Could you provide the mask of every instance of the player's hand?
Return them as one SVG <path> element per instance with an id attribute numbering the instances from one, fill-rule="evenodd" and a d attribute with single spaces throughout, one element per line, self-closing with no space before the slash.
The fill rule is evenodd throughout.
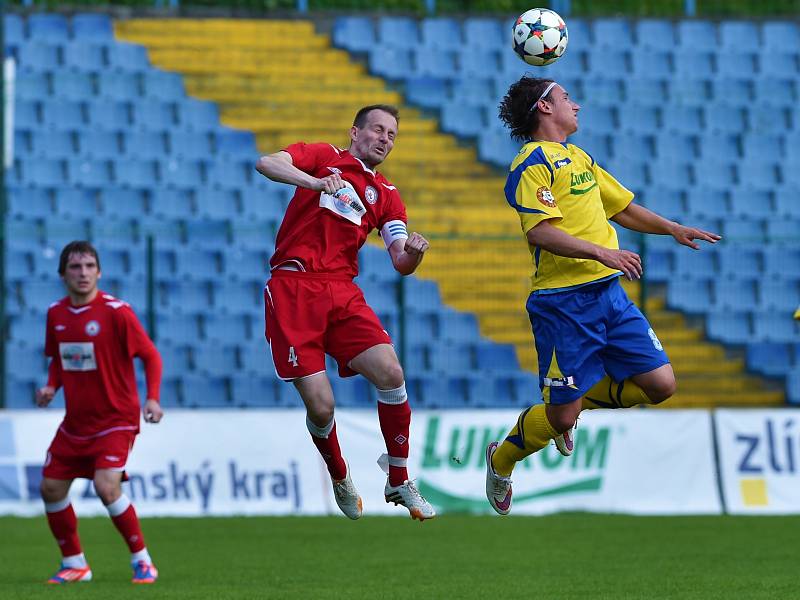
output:
<path id="1" fill-rule="evenodd" d="M 429 242 L 420 234 L 414 231 L 408 239 L 407 237 L 404 247 L 404 251 L 408 254 L 414 256 L 422 256 L 429 247 Z"/>
<path id="2" fill-rule="evenodd" d="M 347 186 L 346 184 L 339 174 L 333 172 L 331 175 L 317 180 L 316 183 L 312 189 L 316 191 L 322 191 L 332 195 L 337 191 Z"/>
<path id="3" fill-rule="evenodd" d="M 44 387 L 37 389 L 35 395 L 35 399 L 36 405 L 40 407 L 44 407 L 48 406 L 53 399 L 56 391 L 54 387 L 50 386 L 44 386 Z"/>
<path id="4" fill-rule="evenodd" d="M 641 278 L 643 271 L 640 255 L 627 250 L 604 249 L 598 259 L 601 263 L 610 268 L 620 270 L 629 281 L 637 280 Z"/>
<path id="5" fill-rule="evenodd" d="M 715 233 L 709 232 L 696 228 L 681 225 L 676 223 L 675 226 L 670 233 L 678 243 L 697 250 L 699 249 L 699 245 L 692 240 L 696 239 L 706 241 L 713 244 L 720 240 L 721 236 Z"/>
<path id="6" fill-rule="evenodd" d="M 159 423 L 163 416 L 163 411 L 158 401 L 151 399 L 147 399 L 143 408 L 143 412 L 144 420 L 149 423 Z"/>

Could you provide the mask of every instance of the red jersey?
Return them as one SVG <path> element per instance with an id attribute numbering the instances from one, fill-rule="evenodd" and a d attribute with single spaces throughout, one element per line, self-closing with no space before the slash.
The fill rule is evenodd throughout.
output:
<path id="1" fill-rule="evenodd" d="M 312 190 L 298 187 L 289 205 L 277 235 L 275 252 L 270 261 L 272 268 L 293 260 L 308 272 L 341 274 L 354 278 L 358 273 L 358 252 L 372 230 L 378 228 L 385 240 L 391 239 L 389 231 L 399 231 L 399 237 L 407 237 L 405 225 L 407 221 L 406 210 L 398 191 L 383 175 L 372 170 L 347 151 L 325 143 L 306 144 L 296 143 L 284 149 L 292 156 L 293 166 L 320 179 L 337 172 L 351 187 L 354 194 L 343 198 Z"/>
<path id="2" fill-rule="evenodd" d="M 158 399 L 161 374 L 161 359 L 156 349 L 129 304 L 99 290 L 94 300 L 83 306 L 73 307 L 68 296 L 52 304 L 48 310 L 45 346 L 45 354 L 52 359 L 48 384 L 54 387 L 64 386 L 66 413 L 61 429 L 73 436 L 89 437 L 123 429 L 139 432 L 140 407 L 133 362 L 135 356 L 142 358 L 145 363 L 149 398 Z"/>

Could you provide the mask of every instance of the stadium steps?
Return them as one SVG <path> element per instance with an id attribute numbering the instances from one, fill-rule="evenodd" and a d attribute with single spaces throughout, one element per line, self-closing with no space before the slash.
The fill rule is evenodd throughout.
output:
<path id="1" fill-rule="evenodd" d="M 530 326 L 523 312 L 528 293 L 529 253 L 522 242 L 516 215 L 504 206 L 503 189 L 505 178 L 478 160 L 475 147 L 462 145 L 457 138 L 438 132 L 438 123 L 403 102 L 402 96 L 348 57 L 347 53 L 331 47 L 329 37 L 315 32 L 311 21 L 188 19 L 133 19 L 115 23 L 118 38 L 148 47 L 151 63 L 160 68 L 183 73 L 187 94 L 218 103 L 222 124 L 255 132 L 260 151 L 271 152 L 297 140 L 324 141 L 346 145 L 354 107 L 378 102 L 402 106 L 399 142 L 382 172 L 399 187 L 408 207 L 411 227 L 430 238 L 433 247 L 417 274 L 438 282 L 444 302 L 456 308 L 478 314 L 482 334 L 498 342 L 514 343 L 522 367 L 536 372 L 536 355 L 530 336 Z M 763 381 L 745 374 L 742 359 L 727 359 L 722 346 L 703 341 L 702 332 L 689 327 L 681 314 L 665 311 L 663 299 L 650 298 L 647 312 L 673 361 L 681 389 L 667 406 L 773 405 L 783 403 L 783 392 L 764 391 Z M 629 294 L 638 298 L 638 285 L 626 284 Z"/>

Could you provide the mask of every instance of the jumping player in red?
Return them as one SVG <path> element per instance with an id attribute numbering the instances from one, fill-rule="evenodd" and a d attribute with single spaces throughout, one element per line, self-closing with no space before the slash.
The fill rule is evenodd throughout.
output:
<path id="1" fill-rule="evenodd" d="M 77 519 L 69 498 L 69 489 L 74 478 L 93 479 L 95 490 L 130 549 L 134 583 L 154 583 L 158 574 L 145 545 L 138 518 L 132 504 L 121 488 L 127 458 L 139 429 L 139 401 L 132 358 L 139 357 L 144 363 L 147 381 L 147 399 L 142 412 L 147 422 L 158 423 L 164 414 L 158 402 L 162 365 L 160 355 L 128 304 L 99 290 L 96 285 L 101 273 L 98 254 L 90 242 L 76 241 L 67 245 L 61 253 L 59 267 L 68 295 L 50 306 L 47 317 L 45 354 L 51 358 L 47 385 L 36 391 L 36 402 L 43 408 L 50 403 L 59 387 L 64 386 L 66 414 L 48 450 L 41 487 L 48 523 L 63 556 L 60 570 L 47 582 L 54 584 L 91 580 L 92 573 L 82 551 L 77 531 Z"/>
<path id="2" fill-rule="evenodd" d="M 351 520 L 360 518 L 363 505 L 339 446 L 334 418 L 334 397 L 325 370 L 325 353 L 337 360 L 340 377 L 361 374 L 377 387 L 379 422 L 388 453 L 388 477 L 384 491 L 386 501 L 406 506 L 412 517 L 421 521 L 436 516 L 432 506 L 422 497 L 407 472 L 410 417 L 403 372 L 386 331 L 353 280 L 358 273 L 358 252 L 373 228 L 379 230 L 395 269 L 404 276 L 414 273 L 429 245 L 417 232 L 408 236 L 406 211 L 397 189 L 374 169 L 392 152 L 398 128 L 398 110 L 391 105 L 370 105 L 359 110 L 350 131 L 350 145 L 347 151 L 326 143 L 296 143 L 279 152 L 259 159 L 255 169 L 270 179 L 298 187 L 281 224 L 271 262 L 271 278 L 265 287 L 266 334 L 278 376 L 294 383 L 307 409 L 307 428 L 330 473 L 337 505 Z"/>

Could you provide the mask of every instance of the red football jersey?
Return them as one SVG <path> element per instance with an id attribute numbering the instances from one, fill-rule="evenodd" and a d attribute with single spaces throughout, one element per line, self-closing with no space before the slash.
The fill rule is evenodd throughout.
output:
<path id="1" fill-rule="evenodd" d="M 297 142 L 284 150 L 291 155 L 295 167 L 318 178 L 323 178 L 337 172 L 351 186 L 357 196 L 343 199 L 321 192 L 298 187 L 289 205 L 276 238 L 276 249 L 270 261 L 272 267 L 291 261 L 299 262 L 307 272 L 344 274 L 354 278 L 358 273 L 358 252 L 373 229 L 381 229 L 392 222 L 402 222 L 402 233 L 407 222 L 406 210 L 399 193 L 382 175 L 370 169 L 347 151 L 325 143 L 306 144 Z"/>
<path id="2" fill-rule="evenodd" d="M 52 304 L 48 310 L 45 346 L 45 354 L 54 361 L 56 383 L 64 386 L 66 413 L 61 427 L 66 433 L 76 436 L 96 436 L 113 430 L 126 429 L 138 432 L 140 407 L 133 362 L 135 356 L 145 358 L 148 378 L 148 398 L 158 399 L 161 371 L 160 356 L 129 304 L 99 290 L 94 300 L 83 306 L 73 307 L 68 296 Z"/>

